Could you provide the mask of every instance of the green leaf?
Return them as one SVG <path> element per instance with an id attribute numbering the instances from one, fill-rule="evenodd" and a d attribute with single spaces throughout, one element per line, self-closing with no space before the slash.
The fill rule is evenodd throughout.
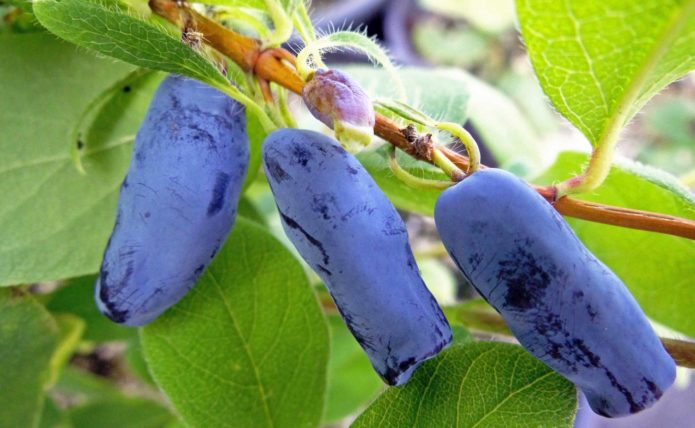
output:
<path id="1" fill-rule="evenodd" d="M 695 57 L 692 53 L 695 30 L 695 0 L 647 0 L 641 1 L 613 0 L 597 1 L 575 0 L 558 1 L 550 0 L 517 0 L 517 8 L 522 34 L 541 85 L 557 109 L 581 131 L 594 146 L 612 142 L 620 130 L 650 98 L 667 85 L 695 68 Z"/>
<path id="2" fill-rule="evenodd" d="M 259 209 L 252 200 L 247 197 L 241 197 L 239 201 L 238 208 L 238 215 L 243 217 L 248 220 L 252 221 L 262 226 L 266 226 L 266 220 L 263 215 Z"/>
<path id="3" fill-rule="evenodd" d="M 101 255 L 114 221 L 117 192 L 130 160 L 131 142 L 141 121 L 160 76 L 150 75 L 130 85 L 130 91 L 120 91 L 96 113 L 94 121 L 85 131 L 83 164 L 87 175 L 79 174 L 70 156 L 71 145 L 78 143 L 69 139 L 74 127 L 91 101 L 134 70 L 133 66 L 95 57 L 46 34 L 0 35 L 0 79 L 3 83 L 3 93 L 0 99 L 0 129 L 4 130 L 0 143 L 0 193 L 4 199 L 0 207 L 0 275 L 0 285 L 28 283 L 72 277 L 97 272 Z"/>
<path id="4" fill-rule="evenodd" d="M 68 365 L 61 373 L 57 383 L 50 391 L 51 394 L 55 394 L 75 405 L 83 405 L 87 403 L 116 399 L 123 396 L 121 392 L 114 383 L 109 382 L 106 378 L 98 376 L 90 372 L 78 368 L 74 366 Z"/>
<path id="5" fill-rule="evenodd" d="M 247 109 L 246 114 L 246 125 L 249 142 L 250 155 L 247 175 L 244 182 L 243 188 L 246 189 L 251 185 L 257 176 L 261 168 L 261 150 L 262 144 L 267 134 L 257 116 Z"/>
<path id="6" fill-rule="evenodd" d="M 513 0 L 419 0 L 418 3 L 427 10 L 434 12 L 449 19 L 470 21 L 470 23 L 481 31 L 487 32 L 495 34 L 501 33 L 513 27 L 514 23 L 514 9 Z"/>
<path id="7" fill-rule="evenodd" d="M 40 422 L 38 428 L 72 428 L 72 424 L 70 422 L 66 413 L 60 409 L 50 397 L 46 397 Z"/>
<path id="8" fill-rule="evenodd" d="M 80 318 L 70 314 L 56 314 L 54 318 L 59 329 L 59 340 L 58 345 L 50 361 L 50 375 L 47 384 L 48 387 L 52 386 L 57 380 L 61 372 L 76 348 L 85 329 L 85 322 Z"/>
<path id="9" fill-rule="evenodd" d="M 473 299 L 461 303 L 457 305 L 444 308 L 444 313 L 451 324 L 463 324 L 469 329 L 510 336 L 512 335 L 504 321 L 492 306 L 482 299 Z"/>
<path id="10" fill-rule="evenodd" d="M 34 427 L 38 425 L 42 410 L 45 386 L 49 379 L 51 359 L 58 344 L 59 332 L 56 323 L 47 311 L 29 295 L 18 289 L 0 289 L 0 353 L 0 363 L 3 369 L 0 374 L 0 427 Z"/>
<path id="11" fill-rule="evenodd" d="M 284 247 L 265 230 L 246 220 L 239 218 L 233 232 L 220 253 L 197 284 L 184 299 L 153 323 L 142 329 L 142 343 L 151 374 L 187 424 L 192 427 L 229 426 L 231 420 L 237 426 L 276 426 L 309 427 L 318 425 L 323 409 L 328 351 L 328 336 L 327 327 L 316 298 L 300 265 Z"/>
<path id="12" fill-rule="evenodd" d="M 508 344 L 484 342 L 472 343 L 463 342 L 459 345 L 453 345 L 434 359 L 423 364 L 406 386 L 388 389 L 356 420 L 352 427 L 436 427 L 572 427 L 576 407 L 576 389 L 571 383 L 555 373 L 520 347 Z"/>
<path id="13" fill-rule="evenodd" d="M 119 397 L 87 404 L 70 409 L 68 415 L 74 428 L 119 428 L 126 427 L 149 428 L 162 428 L 175 421 L 175 417 L 162 405 L 148 399 Z"/>
<path id="14" fill-rule="evenodd" d="M 15 6 L 27 11 L 31 12 L 32 10 L 32 2 L 28 0 L 5 0 L 1 3 L 4 3 Z"/>
<path id="15" fill-rule="evenodd" d="M 326 411 L 323 419 L 324 423 L 335 422 L 350 415 L 368 403 L 383 386 L 383 382 L 374 371 L 366 355 L 345 325 L 344 321 L 338 316 L 333 315 L 328 318 L 331 329 L 331 351 L 328 366 L 328 381 Z"/>
<path id="16" fill-rule="evenodd" d="M 452 26 L 450 21 L 438 20 L 423 20 L 414 26 L 412 35 L 413 45 L 418 54 L 431 63 L 448 66 L 455 66 L 465 69 L 469 69 L 485 63 L 490 52 L 490 37 L 472 28 L 463 22 Z M 459 48 L 466 45 L 466 49 Z"/>
<path id="17" fill-rule="evenodd" d="M 470 94 L 469 109 L 469 120 L 482 139 L 479 143 L 483 144 L 488 148 L 500 167 L 522 177 L 527 177 L 537 174 L 551 163 L 556 154 L 554 148 L 543 142 L 541 137 L 531 124 L 528 111 L 518 105 L 510 98 L 501 91 L 470 74 L 461 72 L 462 83 Z"/>
<path id="18" fill-rule="evenodd" d="M 362 151 L 357 155 L 358 159 L 371 175 L 379 186 L 386 194 L 394 205 L 401 209 L 425 215 L 433 216 L 434 206 L 441 191 L 436 189 L 417 189 L 409 186 L 402 181 L 395 177 L 388 164 L 388 143 L 376 148 Z M 444 173 L 433 165 L 417 160 L 399 151 L 396 155 L 399 163 L 405 170 L 418 177 L 430 179 L 444 180 L 448 179 Z"/>
<path id="19" fill-rule="evenodd" d="M 456 300 L 457 288 L 457 284 L 456 279 L 452 270 L 440 260 L 432 257 L 428 258 L 421 258 L 416 256 L 417 264 L 420 270 L 421 275 L 427 287 L 439 304 L 442 306 L 454 304 Z"/>
<path id="20" fill-rule="evenodd" d="M 692 288 L 695 275 L 695 241 L 673 236 L 612 226 L 572 219 L 567 219 L 589 250 L 613 270 L 627 285 L 649 317 L 671 328 L 695 337 L 695 318 L 692 314 L 692 309 L 695 305 L 695 295 Z M 613 167 L 605 183 L 598 189 L 590 194 L 580 195 L 579 198 L 600 203 L 668 214 L 689 219 L 695 219 L 695 196 L 679 184 L 675 178 L 663 172 L 638 164 L 624 161 Z M 541 184 L 548 184 L 575 175 L 577 167 L 587 161 L 587 155 L 578 153 L 563 153 L 551 168 L 535 181 Z"/>
<path id="21" fill-rule="evenodd" d="M 84 340 L 99 342 L 122 340 L 129 340 L 137 336 L 137 330 L 114 323 L 99 312 L 94 301 L 94 287 L 96 280 L 96 275 L 90 275 L 71 279 L 64 286 L 52 294 L 45 306 L 51 311 L 58 313 L 71 313 L 86 321 L 86 329 L 83 336 Z"/>
<path id="22" fill-rule="evenodd" d="M 406 89 L 406 102 L 434 119 L 462 124 L 467 120 L 467 105 L 469 97 L 468 91 L 462 80 L 463 72 L 453 69 L 439 69 L 407 67 L 397 70 Z M 350 74 L 372 98 L 385 98 L 394 97 L 390 75 L 385 70 L 366 66 L 345 66 L 340 69 Z"/>
<path id="23" fill-rule="evenodd" d="M 209 60 L 181 42 L 180 38 L 157 26 L 132 15 L 122 9 L 100 3 L 81 0 L 36 0 L 34 4 L 34 12 L 43 26 L 60 37 L 80 46 L 92 49 L 102 54 L 139 66 L 189 76 L 211 84 L 215 83 L 225 86 L 229 85 L 227 80 Z"/>
<path id="24" fill-rule="evenodd" d="M 452 323 L 451 326 L 453 338 L 451 346 L 456 346 L 474 342 L 475 338 L 472 335 L 466 328 L 461 325 L 457 325 Z"/>

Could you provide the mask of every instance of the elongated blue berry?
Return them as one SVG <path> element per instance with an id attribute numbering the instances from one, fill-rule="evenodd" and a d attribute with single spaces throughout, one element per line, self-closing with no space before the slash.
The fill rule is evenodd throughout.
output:
<path id="1" fill-rule="evenodd" d="M 130 168 L 120 190 L 116 223 L 106 248 L 95 292 L 96 302 L 102 312 L 115 322 L 133 326 L 147 324 L 182 298 L 195 283 L 220 248 L 234 224 L 238 199 L 247 168 L 249 152 L 243 107 L 222 93 L 206 85 L 184 77 L 168 76 L 156 92 L 135 140 Z"/>
<path id="2" fill-rule="evenodd" d="M 332 139 L 314 132 L 285 129 L 269 134 L 263 146 L 263 164 L 287 235 L 303 258 L 323 280 L 348 327 L 367 354 L 376 371 L 390 385 L 404 384 L 423 361 L 434 356 L 451 342 L 451 330 L 437 303 L 423 283 L 411 251 L 405 226 L 396 210 L 357 160 Z"/>
<path id="3" fill-rule="evenodd" d="M 541 197 L 521 180 L 504 171 L 489 169 L 474 174 L 441 194 L 435 209 L 435 221 L 444 245 L 462 272 L 484 298 L 499 312 L 522 345 L 535 356 L 581 388 L 594 411 L 604 416 L 615 417 L 638 412 L 652 405 L 674 381 L 675 364 L 660 342 L 638 304 L 618 277 L 586 249 L 562 217 Z"/>

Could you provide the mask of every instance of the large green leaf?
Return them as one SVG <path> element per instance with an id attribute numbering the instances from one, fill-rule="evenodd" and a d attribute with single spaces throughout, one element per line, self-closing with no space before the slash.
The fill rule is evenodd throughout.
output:
<path id="1" fill-rule="evenodd" d="M 362 407 L 383 387 L 383 383 L 373 369 L 366 355 L 346 326 L 343 320 L 337 315 L 329 316 L 329 321 L 331 328 L 331 352 L 328 367 L 328 381 L 326 411 L 323 419 L 325 423 L 335 422 L 350 415 Z"/>
<path id="2" fill-rule="evenodd" d="M 522 34 L 541 85 L 557 109 L 587 136 L 592 144 L 601 144 L 604 139 L 612 140 L 616 134 L 650 98 L 668 84 L 695 68 L 693 49 L 695 42 L 695 0 L 591 0 L 517 0 L 517 8 Z"/>
<path id="3" fill-rule="evenodd" d="M 138 66 L 185 75 L 210 83 L 216 83 L 226 86 L 228 81 L 211 62 L 183 43 L 179 37 L 168 32 L 161 27 L 130 14 L 126 10 L 96 1 L 74 0 L 36 0 L 34 4 L 34 12 L 41 23 L 49 30 L 64 39 L 80 46 L 92 49 L 100 53 Z"/>
<path id="4" fill-rule="evenodd" d="M 0 427 L 34 427 L 38 425 L 42 410 L 45 386 L 49 379 L 51 360 L 58 344 L 59 332 L 55 321 L 46 310 L 29 295 L 17 289 L 0 289 L 0 364 L 2 368 L 0 374 Z"/>
<path id="5" fill-rule="evenodd" d="M 300 265 L 280 243 L 261 227 L 240 218 L 223 249 L 195 287 L 186 297 L 157 320 L 142 330 L 142 344 L 152 375 L 187 424 L 192 427 L 241 426 L 273 426 L 312 427 L 318 424 L 323 410 L 328 352 L 328 330 L 316 298 Z"/>
<path id="6" fill-rule="evenodd" d="M 91 101 L 134 70 L 132 66 L 97 58 L 44 34 L 0 36 L 0 79 L 4 88 L 0 101 L 0 129 L 4 130 L 0 142 L 0 194 L 3 202 L 0 206 L 0 286 L 64 278 L 96 272 L 114 219 L 117 191 L 130 159 L 131 141 L 143 116 L 158 77 L 151 75 L 132 83 L 126 91 L 120 91 L 102 106 L 91 125 L 86 129 L 82 162 L 87 175 L 80 175 L 71 159 L 71 135 L 83 112 Z"/>
<path id="7" fill-rule="evenodd" d="M 484 342 L 472 343 L 465 341 L 442 352 L 438 357 L 423 364 L 405 387 L 391 388 L 379 397 L 353 424 L 353 428 L 384 427 L 571 427 L 576 409 L 576 389 L 571 383 L 555 373 L 520 347 L 508 344 Z"/>
<path id="8" fill-rule="evenodd" d="M 691 312 L 695 304 L 695 241 L 677 237 L 577 220 L 569 219 L 570 224 L 588 248 L 623 280 L 649 316 L 660 323 L 691 336 L 695 336 L 695 318 Z M 605 183 L 591 194 L 581 195 L 582 199 L 613 205 L 663 213 L 695 220 L 695 197 L 679 184 L 675 178 L 663 172 L 639 164 L 623 162 L 613 167 Z M 587 158 L 585 154 L 567 152 L 561 155 L 553 167 L 535 181 L 542 184 L 548 184 L 574 175 L 578 166 L 583 164 Z"/>

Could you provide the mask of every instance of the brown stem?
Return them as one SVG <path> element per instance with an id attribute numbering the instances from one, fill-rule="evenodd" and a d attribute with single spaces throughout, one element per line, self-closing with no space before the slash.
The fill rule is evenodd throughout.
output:
<path id="1" fill-rule="evenodd" d="M 202 15 L 191 9 L 186 8 L 187 16 L 191 18 L 191 24 L 195 27 L 197 31 L 203 34 L 205 42 L 236 62 L 243 70 L 248 71 L 253 70 L 260 50 L 260 43 L 256 40 L 229 30 L 218 23 Z M 149 0 L 149 6 L 153 12 L 161 16 L 176 25 L 180 27 L 180 12 L 181 8 L 176 1 L 170 0 Z"/>
<path id="2" fill-rule="evenodd" d="M 502 317 L 491 309 L 489 310 L 470 308 L 461 308 L 455 312 L 455 317 L 466 326 L 473 329 L 508 336 L 512 335 Z M 695 342 L 666 338 L 659 338 L 666 349 L 678 366 L 695 369 Z"/>
<path id="3" fill-rule="evenodd" d="M 259 77 L 269 82 L 274 82 L 300 95 L 304 82 L 294 68 L 287 64 L 292 63 L 294 56 L 285 50 L 277 48 L 260 52 L 260 45 L 258 41 L 237 33 L 189 9 L 189 16 L 193 18 L 199 32 L 203 34 L 207 43 L 239 64 L 242 69 L 253 72 Z M 538 192 L 554 205 L 559 212 L 565 215 L 595 222 L 695 239 L 695 221 L 661 214 L 611 206 L 564 197 L 556 201 L 552 188 L 535 188 Z M 374 131 L 376 135 L 416 158 L 430 162 L 419 153 L 407 137 L 407 128 L 402 128 L 394 121 L 377 113 Z M 175 0 L 149 0 L 152 11 L 177 25 L 180 24 L 180 7 Z M 468 169 L 468 158 L 445 147 L 438 147 L 455 165 L 463 170 Z"/>
<path id="4" fill-rule="evenodd" d="M 695 344 L 694 342 L 665 338 L 661 338 L 662 343 L 677 364 L 682 367 L 686 367 L 691 369 L 695 369 Z"/>
<path id="5" fill-rule="evenodd" d="M 564 215 L 594 222 L 673 235 L 695 240 L 695 222 L 685 219 L 669 215 L 605 205 L 567 197 L 563 197 L 554 203 L 555 208 Z"/>

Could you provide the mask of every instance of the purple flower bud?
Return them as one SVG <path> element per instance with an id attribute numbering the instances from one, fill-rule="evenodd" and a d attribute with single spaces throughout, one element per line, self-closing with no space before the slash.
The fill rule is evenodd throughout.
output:
<path id="1" fill-rule="evenodd" d="M 365 93 L 359 85 L 346 74 L 337 70 L 318 69 L 303 89 L 302 94 L 304 101 L 313 116 L 335 131 L 336 138 L 350 151 L 356 151 L 370 143 L 373 136 L 373 129 L 375 122 L 375 114 L 370 97 Z"/>

